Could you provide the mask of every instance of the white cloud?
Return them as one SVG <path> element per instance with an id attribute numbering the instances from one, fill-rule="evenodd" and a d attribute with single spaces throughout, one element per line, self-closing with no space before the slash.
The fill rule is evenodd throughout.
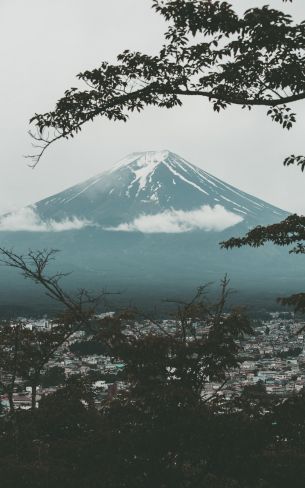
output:
<path id="1" fill-rule="evenodd" d="M 25 207 L 0 217 L 0 231 L 19 231 L 42 232 L 58 232 L 70 230 L 78 230 L 91 224 L 90 221 L 79 219 L 77 217 L 73 217 L 70 219 L 65 219 L 58 221 L 51 219 L 44 221 L 41 219 L 35 210 L 35 207 Z"/>
<path id="2" fill-rule="evenodd" d="M 241 216 L 226 210 L 223 206 L 219 205 L 212 207 L 205 205 L 197 209 L 190 211 L 176 210 L 172 210 L 152 215 L 143 214 L 129 223 L 123 223 L 115 227 L 109 227 L 105 230 L 114 231 L 151 233 L 180 233 L 189 232 L 194 230 L 217 231 L 221 231 L 235 225 L 243 220 Z"/>

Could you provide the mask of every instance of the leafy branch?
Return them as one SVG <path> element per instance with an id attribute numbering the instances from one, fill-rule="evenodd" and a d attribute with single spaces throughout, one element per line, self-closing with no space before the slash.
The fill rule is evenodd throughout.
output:
<path id="1" fill-rule="evenodd" d="M 152 8 L 162 16 L 169 25 L 164 37 L 165 41 L 159 53 L 153 56 L 127 50 L 117 56 L 117 64 L 103 62 L 100 67 L 79 74 L 77 78 L 86 85 L 84 90 L 73 87 L 65 92 L 52 111 L 42 114 L 35 114 L 29 122 L 35 127 L 30 131 L 35 151 L 30 157 L 32 167 L 36 166 L 50 145 L 61 139 L 75 137 L 86 123 L 102 116 L 110 120 L 126 122 L 132 112 L 144 110 L 148 105 L 168 109 L 182 105 L 185 96 L 198 96 L 207 99 L 217 112 L 233 105 L 239 105 L 243 108 L 262 106 L 268 107 L 267 114 L 284 128 L 289 130 L 296 121 L 295 115 L 287 105 L 305 99 L 305 23 L 294 23 L 291 16 L 267 6 L 247 10 L 242 16 L 238 16 L 231 5 L 225 1 L 195 0 L 152 0 Z"/>

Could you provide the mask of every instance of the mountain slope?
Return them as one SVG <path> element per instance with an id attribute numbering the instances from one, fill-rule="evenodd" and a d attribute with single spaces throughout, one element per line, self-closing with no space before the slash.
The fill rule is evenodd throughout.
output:
<path id="1" fill-rule="evenodd" d="M 269 246 L 263 248 L 226 251 L 219 249 L 219 242 L 233 236 L 240 235 L 255 225 L 272 223 L 285 218 L 288 213 L 231 186 L 168 151 L 133 153 L 115 165 L 112 169 L 57 194 L 40 201 L 35 205 L 4 216 L 0 220 L 0 240 L 3 245 L 11 246 L 23 253 L 29 248 L 54 248 L 62 250 L 54 267 L 73 272 L 67 283 L 68 287 L 78 288 L 83 286 L 93 289 L 106 287 L 111 290 L 124 290 L 123 298 L 146 296 L 158 298 L 186 294 L 200 284 L 220 279 L 226 272 L 230 275 L 232 285 L 244 293 L 258 293 L 265 297 L 279 295 L 299 289 L 303 276 L 300 266 L 300 258 L 288 255 L 286 249 Z M 0 276 L 0 303 L 11 298 L 7 288 L 9 282 L 13 290 L 20 289 L 20 295 L 25 299 L 25 288 L 16 275 L 8 274 L 12 270 L 4 270 Z"/>
<path id="2" fill-rule="evenodd" d="M 85 182 L 70 188 L 56 195 L 38 202 L 36 208 L 42 219 L 62 219 L 68 216 L 86 219 L 103 226 L 115 226 L 132 220 L 142 214 L 158 214 L 172 209 L 186 211 L 191 211 L 206 205 L 211 207 L 220 206 L 233 213 L 240 216 L 248 226 L 269 223 L 285 217 L 287 213 L 237 189 L 225 183 L 186 161 L 182 158 L 168 151 L 134 153 L 125 158 L 109 171 L 95 176 Z"/>

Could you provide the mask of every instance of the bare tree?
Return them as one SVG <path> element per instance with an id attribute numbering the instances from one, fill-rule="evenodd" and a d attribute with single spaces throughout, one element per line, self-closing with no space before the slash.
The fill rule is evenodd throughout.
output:
<path id="1" fill-rule="evenodd" d="M 8 393 L 11 411 L 14 411 L 13 394 L 17 374 L 31 383 L 32 391 L 32 410 L 36 405 L 37 387 L 42 371 L 57 350 L 64 345 L 71 336 L 80 329 L 89 328 L 96 311 L 98 305 L 108 292 L 103 292 L 98 295 L 93 296 L 84 289 L 79 290 L 75 295 L 69 294 L 61 285 L 62 278 L 68 274 L 58 272 L 49 276 L 47 268 L 56 255 L 56 250 L 29 251 L 26 255 L 19 255 L 11 249 L 0 248 L 0 264 L 19 270 L 26 279 L 30 279 L 44 288 L 48 297 L 63 305 L 64 309 L 54 321 L 50 331 L 35 330 L 30 331 L 25 324 L 19 322 L 14 324 L 6 323 L 0 329 L 1 346 L 0 357 L 0 365 L 9 375 L 10 379 L 4 390 Z"/>

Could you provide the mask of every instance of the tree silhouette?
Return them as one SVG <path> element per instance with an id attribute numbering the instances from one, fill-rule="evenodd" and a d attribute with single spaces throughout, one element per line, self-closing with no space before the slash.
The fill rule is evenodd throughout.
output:
<path id="1" fill-rule="evenodd" d="M 47 266 L 56 251 L 31 251 L 25 256 L 18 255 L 12 250 L 0 249 L 1 262 L 22 272 L 25 277 L 43 286 L 48 295 L 64 306 L 61 322 L 48 335 L 32 334 L 20 325 L 3 324 L 0 361 L 0 368 L 10 371 L 8 383 L 2 385 L 11 397 L 12 416 L 0 418 L 0 462 L 1 484 L 5 487 L 16 486 L 22 480 L 23 486 L 34 488 L 41 486 L 107 488 L 198 488 L 204 486 L 208 488 L 282 488 L 289 483 L 296 488 L 304 487 L 304 393 L 281 403 L 267 396 L 264 386 L 248 387 L 238 399 L 226 403 L 220 395 L 240 361 L 238 339 L 252 332 L 250 323 L 241 310 L 228 311 L 225 307 L 228 294 L 228 279 L 223 280 L 218 302 L 211 304 L 206 300 L 205 287 L 200 287 L 191 302 L 177 302 L 178 309 L 173 328 L 165 328 L 161 321 L 149 319 L 149 331 L 143 330 L 137 310 L 129 310 L 101 319 L 94 317 L 98 298 L 91 298 L 84 289 L 76 296 L 69 295 L 61 285 L 62 274 L 47 275 Z M 78 77 L 87 84 L 86 90 L 70 89 L 58 102 L 53 112 L 32 117 L 36 130 L 32 135 L 41 147 L 33 157 L 33 167 L 37 164 L 46 149 L 57 140 L 75 136 L 85 123 L 99 116 L 126 121 L 130 113 L 150 105 L 168 109 L 181 104 L 184 96 L 200 96 L 209 100 L 216 112 L 234 104 L 246 108 L 266 106 L 273 121 L 289 130 L 296 119 L 288 104 L 305 98 L 304 61 L 305 23 L 295 24 L 289 16 L 267 6 L 248 10 L 240 18 L 228 2 L 214 0 L 153 0 L 153 8 L 169 22 L 164 45 L 157 57 L 126 51 L 118 56 L 118 64 L 103 63 L 100 68 L 82 73 Z M 28 413 L 14 411 L 12 396 L 17 375 L 21 373 L 32 380 L 32 404 L 34 408 L 37 381 L 49 359 L 68 338 L 81 327 L 90 327 L 90 338 L 115 359 L 125 363 L 120 377 L 126 388 L 110 395 L 94 409 L 95 398 L 90 379 L 77 375 L 69 379 L 55 394 L 43 399 L 40 409 Z M 296 244 L 291 252 L 304 253 L 304 217 L 290 216 L 282 223 L 255 229 L 242 238 L 232 239 L 222 245 L 226 248 L 245 245 L 259 246 L 269 241 L 279 245 Z M 291 156 L 285 160 L 286 166 L 295 162 L 304 170 L 302 156 Z M 210 380 L 219 385 L 212 395 L 206 391 Z M 299 309 L 305 311 L 299 296 L 294 296 Z"/>
<path id="2" fill-rule="evenodd" d="M 35 127 L 31 134 L 35 141 L 37 151 L 31 157 L 34 168 L 49 145 L 62 138 L 74 137 L 86 123 L 100 116 L 117 121 L 127 121 L 129 114 L 151 105 L 168 109 L 183 104 L 183 97 L 198 96 L 209 100 L 217 113 L 231 105 L 239 105 L 246 110 L 258 106 L 267 106 L 267 114 L 275 122 L 289 130 L 297 119 L 289 104 L 305 99 L 305 58 L 304 54 L 305 22 L 294 23 L 291 16 L 267 6 L 247 10 L 242 16 L 238 16 L 233 7 L 227 1 L 211 0 L 152 0 L 152 8 L 163 17 L 169 25 L 164 37 L 164 43 L 158 55 L 152 56 L 127 50 L 117 56 L 115 65 L 104 61 L 98 68 L 78 74 L 78 79 L 84 82 L 85 89 L 72 88 L 67 90 L 62 98 L 58 101 L 54 110 L 43 114 L 35 114 L 30 121 Z M 288 165 L 295 162 L 304 168 L 304 157 L 291 155 L 284 162 Z"/>
<path id="3" fill-rule="evenodd" d="M 267 114 L 276 123 L 289 130 L 296 121 L 296 116 L 289 104 L 305 99 L 305 22 L 295 23 L 291 16 L 267 6 L 247 10 L 242 16 L 238 16 L 231 4 L 225 1 L 203 0 L 152 0 L 152 8 L 170 24 L 165 34 L 165 41 L 158 55 L 152 56 L 126 50 L 118 55 L 116 64 L 102 63 L 101 67 L 78 74 L 78 79 L 85 83 L 86 89 L 70 88 L 58 102 L 54 110 L 43 114 L 36 114 L 30 119 L 35 128 L 30 133 L 34 139 L 35 153 L 30 156 L 34 168 L 47 148 L 59 139 L 73 137 L 81 130 L 84 124 L 101 116 L 111 120 L 126 121 L 132 111 L 141 111 L 150 105 L 169 109 L 182 104 L 185 96 L 196 96 L 208 99 L 217 113 L 231 105 L 238 105 L 245 109 L 251 109 L 256 106 L 267 106 Z M 300 242 L 305 220 L 295 214 L 276 226 L 260 227 L 247 236 L 246 241 L 232 240 L 222 247 L 239 246 L 243 244 L 260 245 L 268 240 L 280 245 L 297 241 L 297 247 L 292 252 L 304 252 Z M 305 157 L 301 155 L 290 155 L 283 161 L 286 166 L 296 164 L 303 172 L 305 167 Z M 299 296 L 292 299 L 300 303 Z"/>
<path id="4" fill-rule="evenodd" d="M 18 376 L 29 382 L 32 388 L 32 411 L 36 406 L 36 394 L 42 372 L 52 357 L 68 340 L 77 330 L 89 328 L 97 306 L 103 297 L 105 293 L 93 297 L 86 290 L 82 289 L 74 296 L 65 291 L 61 284 L 61 279 L 66 275 L 62 273 L 48 274 L 48 266 L 58 252 L 54 250 L 30 251 L 25 255 L 16 254 L 12 249 L 0 248 L 0 263 L 9 267 L 15 268 L 21 272 L 25 279 L 29 279 L 43 287 L 48 296 L 64 307 L 63 311 L 58 316 L 48 331 L 36 329 L 29 330 L 26 323 L 21 322 L 15 323 L 5 323 L 0 326 L 0 367 L 8 381 L 2 384 L 4 392 L 8 394 L 11 411 L 14 411 L 13 394 L 16 378 Z"/>
<path id="5" fill-rule="evenodd" d="M 23 479 L 25 486 L 43 486 L 47 479 L 49 486 L 98 487 L 103 479 L 102 486 L 132 488 L 146 486 L 182 487 L 199 485 L 204 477 L 219 478 L 220 459 L 227 448 L 229 437 L 224 442 L 222 430 L 228 414 L 222 406 L 217 414 L 219 394 L 230 378 L 231 372 L 239 366 L 239 339 L 252 332 L 250 322 L 241 310 L 227 310 L 226 304 L 229 293 L 227 277 L 222 281 L 218 301 L 209 303 L 205 287 L 200 287 L 190 302 L 178 302 L 177 314 L 172 318 L 171 327 L 165 327 L 163 323 L 146 317 L 144 327 L 138 310 L 128 310 L 101 318 L 95 317 L 84 308 L 47 274 L 47 262 L 43 269 L 34 265 L 31 256 L 37 256 L 32 250 L 28 256 L 20 256 L 2 248 L 3 260 L 50 291 L 50 282 L 56 285 L 54 297 L 65 306 L 70 305 L 69 312 L 73 326 L 65 329 L 61 340 L 45 348 L 42 339 L 32 340 L 25 349 L 22 341 L 16 349 L 8 342 L 8 350 L 14 359 L 20 352 L 31 370 L 36 361 L 45 363 L 51 352 L 81 325 L 90 325 L 89 341 L 102 344 L 113 359 L 123 362 L 124 366 L 120 379 L 125 385 L 123 390 L 111 395 L 96 407 L 90 378 L 76 375 L 68 379 L 56 393 L 42 399 L 38 410 L 26 413 L 15 411 L 4 421 L 0 420 L 0 470 L 3 486 L 13 486 L 18 478 Z M 232 476 L 232 464 L 240 455 L 240 446 L 234 451 L 221 479 Z M 212 394 L 206 391 L 210 380 L 220 385 Z M 247 425 L 242 431 L 243 444 L 252 427 Z M 253 446 L 249 450 L 243 449 L 245 458 L 252 456 Z M 8 329 L 14 340 L 16 327 Z M 45 335 L 46 347 L 51 337 Z"/>
<path id="6" fill-rule="evenodd" d="M 284 220 L 282 222 L 266 226 L 258 226 L 251 230 L 243 237 L 230 238 L 230 239 L 221 243 L 221 247 L 225 249 L 239 248 L 244 246 L 259 247 L 269 242 L 279 246 L 292 246 L 288 252 L 292 254 L 305 254 L 305 217 L 294 214 L 289 216 Z M 296 312 L 305 313 L 305 293 L 301 292 L 301 293 L 294 294 L 289 297 L 279 297 L 277 301 L 283 305 L 293 306 Z"/>

